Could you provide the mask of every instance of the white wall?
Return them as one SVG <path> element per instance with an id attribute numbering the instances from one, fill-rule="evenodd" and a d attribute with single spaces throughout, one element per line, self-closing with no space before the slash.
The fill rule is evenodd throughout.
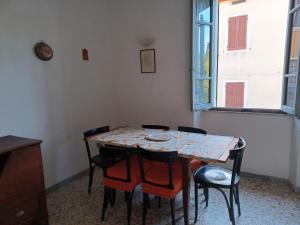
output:
<path id="1" fill-rule="evenodd" d="M 189 1 L 175 0 L 153 0 L 149 1 L 143 0 L 113 0 L 112 5 L 113 64 L 114 82 L 117 102 L 116 109 L 118 113 L 117 124 L 138 125 L 148 123 L 168 124 L 174 127 L 177 123 L 193 125 L 193 114 L 190 110 L 190 96 L 189 88 L 190 84 L 188 68 L 189 70 Z M 155 41 L 151 48 L 156 48 L 157 73 L 153 74 L 140 74 L 139 50 L 144 48 L 138 44 L 137 38 L 143 34 L 155 37 Z"/>
<path id="2" fill-rule="evenodd" d="M 250 173 L 288 179 L 289 173 L 289 167 L 291 143 L 292 131 L 291 129 L 293 120 L 291 116 L 272 115 L 239 113 L 217 112 L 202 112 L 200 124 L 196 124 L 213 134 L 220 134 L 238 137 L 241 136 L 247 141 L 247 148 L 244 155 L 242 170 Z"/>
<path id="3" fill-rule="evenodd" d="M 300 192 L 300 119 L 296 119 L 295 117 L 294 121 L 293 128 L 292 145 L 290 159 L 290 174 L 289 179 L 294 186 L 297 187 L 297 191 Z"/>
<path id="4" fill-rule="evenodd" d="M 46 183 L 47 187 L 75 174 L 88 167 L 85 148 L 81 140 L 83 130 L 94 127 L 109 124 L 113 121 L 111 94 L 112 79 L 111 66 L 111 35 L 108 1 L 104 0 L 50 0 L 0 0 L 0 122 L 0 136 L 11 134 L 29 137 L 39 138 L 43 140 L 42 149 Z M 42 40 L 50 44 L 54 50 L 54 59 L 48 62 L 39 61 L 33 54 L 33 45 Z M 81 60 L 81 48 L 89 48 L 91 61 L 87 62 Z"/>

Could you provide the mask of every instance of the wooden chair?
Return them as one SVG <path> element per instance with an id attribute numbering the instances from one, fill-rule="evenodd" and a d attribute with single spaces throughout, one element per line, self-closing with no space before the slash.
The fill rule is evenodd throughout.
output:
<path id="1" fill-rule="evenodd" d="M 220 167 L 209 165 L 204 166 L 197 170 L 194 175 L 195 191 L 195 223 L 197 222 L 198 212 L 198 189 L 201 188 L 207 189 L 207 193 L 205 194 L 206 204 L 206 208 L 208 205 L 208 188 L 214 188 L 220 191 L 225 199 L 229 214 L 230 219 L 233 225 L 235 225 L 234 207 L 233 200 L 234 200 L 238 207 L 239 217 L 241 214 L 239 194 L 240 172 L 244 151 L 246 147 L 246 143 L 244 139 L 240 137 L 238 144 L 236 148 L 230 151 L 229 159 L 233 160 L 233 169 L 231 170 L 225 169 Z M 230 189 L 229 202 L 225 193 L 222 189 Z"/>
<path id="2" fill-rule="evenodd" d="M 207 135 L 207 131 L 202 129 L 192 127 L 178 126 L 178 131 L 184 132 L 195 133 L 206 135 Z M 195 159 L 192 159 L 190 163 L 191 163 L 191 169 L 193 173 L 202 166 L 207 165 L 207 163 L 203 161 Z"/>
<path id="3" fill-rule="evenodd" d="M 142 125 L 142 128 L 151 129 L 157 129 L 166 131 L 170 130 L 170 127 L 162 125 Z"/>
<path id="4" fill-rule="evenodd" d="M 98 154 L 94 156 L 91 155 L 90 147 L 89 145 L 88 138 L 92 136 L 107 132 L 111 129 L 110 128 L 109 126 L 103 126 L 105 127 L 101 127 L 86 131 L 83 133 L 86 148 L 89 162 L 89 177 L 88 190 L 88 194 L 90 194 L 92 183 L 93 185 L 93 180 L 94 170 L 97 165 L 99 168 L 103 168 L 102 167 L 99 154 Z"/>
<path id="5" fill-rule="evenodd" d="M 134 150 L 126 148 L 117 147 L 109 146 L 105 146 L 101 148 L 100 155 L 102 161 L 105 162 L 114 162 L 112 166 L 111 163 L 106 165 L 103 162 L 103 170 L 104 198 L 102 212 L 101 220 L 104 221 L 105 216 L 105 212 L 108 206 L 109 201 L 111 201 L 111 196 L 115 195 L 114 190 L 118 190 L 125 191 L 126 195 L 127 207 L 127 224 L 130 225 L 131 212 L 132 206 L 132 200 L 134 193 L 135 188 L 140 182 L 139 169 L 138 158 Z"/>
<path id="6" fill-rule="evenodd" d="M 177 152 L 155 152 L 143 149 L 138 147 L 141 176 L 141 182 L 143 194 L 143 225 L 145 225 L 147 209 L 149 205 L 149 194 L 155 195 L 160 198 L 165 198 L 170 199 L 172 221 L 172 225 L 175 225 L 175 200 L 176 196 L 182 189 L 182 168 L 174 164 L 177 158 L 178 154 Z M 145 167 L 145 162 L 149 162 L 147 161 L 152 161 L 154 165 L 149 169 Z"/>

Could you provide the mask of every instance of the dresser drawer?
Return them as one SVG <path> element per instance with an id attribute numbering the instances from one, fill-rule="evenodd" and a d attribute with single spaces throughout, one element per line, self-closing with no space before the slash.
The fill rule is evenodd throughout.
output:
<path id="1" fill-rule="evenodd" d="M 11 208 L 0 208 L 0 224 L 3 225 L 20 225 L 24 223 L 28 224 L 27 223 L 31 220 L 34 220 L 40 213 L 40 201 L 39 197 L 34 199 L 26 202 L 18 206 Z"/>
<path id="2" fill-rule="evenodd" d="M 23 197 L 27 197 L 29 200 L 33 197 L 39 196 L 44 190 L 43 181 L 43 171 L 41 158 L 41 154 L 39 146 L 30 146 L 21 150 L 11 153 L 8 158 L 2 172 L 0 182 L 1 191 L 0 195 L 0 199 L 21 194 Z M 22 202 L 27 199 L 21 199 Z"/>

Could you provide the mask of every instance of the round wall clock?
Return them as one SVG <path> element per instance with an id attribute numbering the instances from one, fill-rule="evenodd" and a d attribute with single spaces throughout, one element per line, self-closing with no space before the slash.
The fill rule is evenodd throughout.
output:
<path id="1" fill-rule="evenodd" d="M 51 60 L 53 57 L 53 51 L 51 47 L 45 43 L 44 42 L 41 42 L 37 43 L 34 47 L 34 51 L 36 55 L 40 60 L 47 61 Z"/>

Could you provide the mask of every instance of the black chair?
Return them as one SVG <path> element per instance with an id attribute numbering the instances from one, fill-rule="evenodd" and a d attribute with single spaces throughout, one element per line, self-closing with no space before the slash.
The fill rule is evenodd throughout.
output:
<path id="1" fill-rule="evenodd" d="M 197 133 L 207 135 L 207 131 L 199 128 L 189 127 L 182 126 L 178 126 L 178 131 L 193 133 Z"/>
<path id="2" fill-rule="evenodd" d="M 182 190 L 182 168 L 175 164 L 179 154 L 175 151 L 171 152 L 156 152 L 148 150 L 143 149 L 139 147 L 138 149 L 139 155 L 140 170 L 141 178 L 141 182 L 143 194 L 143 225 L 145 225 L 147 209 L 150 205 L 149 198 L 149 194 L 152 194 L 160 198 L 166 198 L 170 199 L 172 221 L 172 225 L 176 224 L 175 223 L 175 200 L 177 193 Z M 144 165 L 150 161 L 154 162 L 154 166 L 148 169 Z M 164 161 L 164 164 L 159 163 Z"/>
<path id="3" fill-rule="evenodd" d="M 241 214 L 239 194 L 240 172 L 243 156 L 244 150 L 246 146 L 246 141 L 242 138 L 240 138 L 236 148 L 230 151 L 229 159 L 233 160 L 233 168 L 234 169 L 230 170 L 220 167 L 209 165 L 202 167 L 198 170 L 196 172 L 194 176 L 195 188 L 195 223 L 197 222 L 198 212 L 198 189 L 201 188 L 207 189 L 207 193 L 205 193 L 206 207 L 208 206 L 208 199 L 209 197 L 208 192 L 208 188 L 215 188 L 221 192 L 225 199 L 229 214 L 229 217 L 233 225 L 235 225 L 234 206 L 233 199 L 238 207 L 239 217 Z M 225 193 L 222 189 L 230 189 L 229 202 Z"/>
<path id="4" fill-rule="evenodd" d="M 195 133 L 200 134 L 207 135 L 207 131 L 199 128 L 189 127 L 182 126 L 178 126 L 178 131 L 191 133 Z M 194 173 L 196 170 L 205 165 L 207 165 L 207 163 L 203 161 L 196 159 L 192 159 L 190 163 L 192 172 Z"/>
<path id="5" fill-rule="evenodd" d="M 170 130 L 170 127 L 162 125 L 142 125 L 142 128 L 151 129 L 157 129 L 166 131 Z"/>
<path id="6" fill-rule="evenodd" d="M 89 144 L 88 139 L 89 137 L 103 133 L 107 132 L 111 129 L 110 128 L 109 126 L 105 126 L 103 127 L 97 128 L 90 130 L 87 131 L 83 134 L 87 152 L 88 156 L 89 164 L 89 179 L 88 190 L 88 194 L 90 194 L 92 183 L 93 185 L 93 176 L 95 167 L 97 166 L 101 168 L 102 168 L 100 157 L 99 155 L 92 156 L 91 153 Z"/>
<path id="7" fill-rule="evenodd" d="M 134 193 L 135 187 L 140 183 L 139 172 L 139 166 L 136 151 L 129 148 L 125 148 L 112 146 L 103 146 L 100 151 L 100 156 L 103 166 L 102 165 L 103 171 L 104 197 L 102 212 L 101 220 L 104 222 L 105 212 L 110 202 L 113 207 L 115 195 L 115 190 L 125 191 L 125 199 L 127 203 L 127 221 L 128 225 L 130 225 L 131 214 L 132 204 L 132 200 Z"/>

